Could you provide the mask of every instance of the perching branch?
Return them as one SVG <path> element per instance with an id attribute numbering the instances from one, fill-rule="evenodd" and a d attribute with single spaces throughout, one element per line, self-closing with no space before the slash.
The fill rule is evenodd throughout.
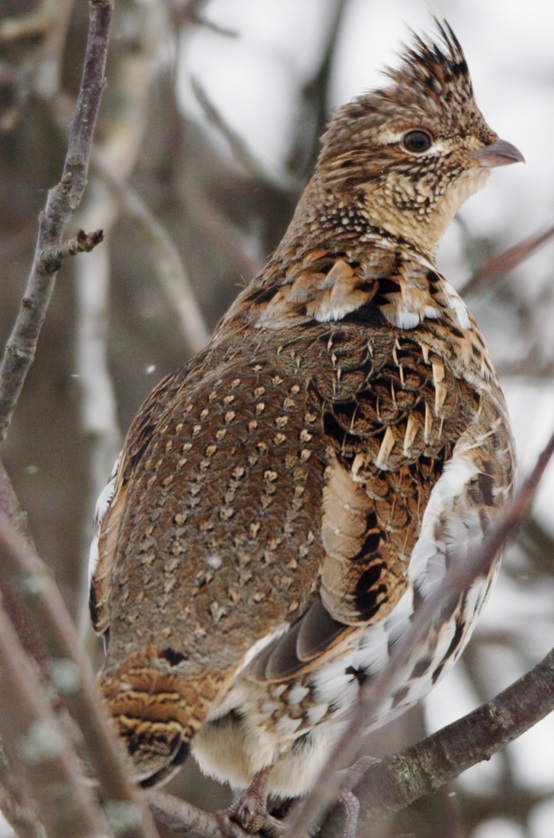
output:
<path id="1" fill-rule="evenodd" d="M 34 359 L 38 340 L 52 293 L 60 259 L 71 253 L 72 247 L 61 246 L 66 225 L 80 203 L 86 185 L 89 161 L 95 125 L 105 81 L 104 73 L 114 0 L 90 0 L 90 22 L 83 74 L 76 108 L 69 131 L 68 148 L 61 181 L 49 191 L 45 209 L 39 219 L 39 229 L 34 258 L 23 300 L 0 366 L 0 442 L 4 439 L 26 376 Z"/>
<path id="2" fill-rule="evenodd" d="M 204 811 L 183 800 L 160 791 L 149 791 L 147 797 L 155 815 L 173 834 L 187 836 L 187 838 L 249 838 L 253 838 L 252 833 L 247 833 L 239 826 L 229 820 L 223 812 L 214 814 Z"/>
<path id="3" fill-rule="evenodd" d="M 554 649 L 541 662 L 497 696 L 459 720 L 404 750 L 379 760 L 371 760 L 369 766 L 348 778 L 354 781 L 352 791 L 360 803 L 359 824 L 370 823 L 399 811 L 425 795 L 437 790 L 476 763 L 489 758 L 500 749 L 521 735 L 554 710 Z M 218 818 L 172 796 L 156 791 L 147 795 L 155 814 L 176 834 L 188 835 L 192 838 L 219 838 L 224 835 L 238 838 L 246 834 L 234 823 L 224 829 Z M 331 809 L 318 834 L 323 838 L 332 838 L 340 834 L 344 815 L 343 805 L 339 802 Z M 348 791 L 351 781 L 344 786 Z"/>
<path id="4" fill-rule="evenodd" d="M 396 646 L 391 656 L 389 664 L 362 692 L 358 709 L 343 735 L 336 744 L 321 771 L 313 791 L 303 803 L 298 806 L 293 816 L 288 834 L 294 837 L 306 834 L 335 799 L 341 785 L 337 769 L 353 763 L 359 754 L 360 734 L 367 726 L 368 720 L 374 715 L 384 698 L 392 692 L 400 682 L 413 653 L 436 619 L 437 615 L 443 615 L 445 607 L 458 600 L 459 592 L 467 588 L 490 564 L 505 542 L 519 527 L 527 515 L 542 476 L 554 452 L 554 432 L 531 473 L 513 498 L 504 508 L 496 524 L 489 529 L 481 548 L 472 559 L 462 566 L 452 565 L 443 582 L 420 609 L 403 643 Z"/>
<path id="5" fill-rule="evenodd" d="M 496 697 L 460 719 L 403 751 L 373 763 L 351 789 L 361 803 L 360 820 L 374 821 L 404 808 L 417 799 L 438 789 L 478 762 L 488 759 L 501 748 L 513 741 L 554 710 L 554 649 L 543 660 Z M 337 834 L 342 814 L 341 805 L 337 803 L 326 819 L 320 834 L 329 838 Z"/>

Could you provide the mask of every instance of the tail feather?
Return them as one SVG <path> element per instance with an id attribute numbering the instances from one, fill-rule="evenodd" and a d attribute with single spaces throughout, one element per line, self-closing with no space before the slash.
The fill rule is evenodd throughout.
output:
<path id="1" fill-rule="evenodd" d="M 129 658 L 117 668 L 104 669 L 99 676 L 99 686 L 109 712 L 113 718 L 118 732 L 131 758 L 137 781 L 144 786 L 156 785 L 169 779 L 187 757 L 191 740 L 200 727 L 219 691 L 221 679 L 208 671 L 193 677 L 177 672 L 163 650 L 150 649 L 147 654 L 142 653 Z"/>

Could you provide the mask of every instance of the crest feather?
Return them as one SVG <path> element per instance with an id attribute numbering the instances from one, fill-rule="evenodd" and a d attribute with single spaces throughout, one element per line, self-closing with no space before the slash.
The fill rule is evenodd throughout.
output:
<path id="1" fill-rule="evenodd" d="M 421 35 L 411 30 L 412 44 L 405 46 L 401 53 L 401 63 L 399 67 L 386 68 L 385 74 L 398 86 L 413 86 L 425 95 L 434 93 L 442 95 L 449 90 L 455 89 L 459 95 L 462 89 L 468 99 L 474 96 L 468 66 L 461 45 L 449 24 L 434 17 L 440 38 L 434 41 L 430 36 Z"/>

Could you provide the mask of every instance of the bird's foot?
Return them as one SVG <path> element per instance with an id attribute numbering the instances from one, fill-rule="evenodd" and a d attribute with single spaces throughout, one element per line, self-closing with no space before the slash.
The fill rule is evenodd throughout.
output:
<path id="1" fill-rule="evenodd" d="M 342 787 L 338 799 L 343 806 L 345 811 L 345 823 L 342 834 L 342 838 L 356 838 L 360 803 L 358 799 L 351 790 L 352 787 L 369 767 L 373 764 L 378 763 L 380 760 L 370 756 L 363 756 L 356 761 L 352 766 L 338 773 L 342 779 Z"/>
<path id="2" fill-rule="evenodd" d="M 259 832 L 268 838 L 277 838 L 285 833 L 285 827 L 280 821 L 268 814 L 266 786 L 270 768 L 267 768 L 258 773 L 249 787 L 226 811 L 227 816 L 248 832 L 255 833 Z"/>

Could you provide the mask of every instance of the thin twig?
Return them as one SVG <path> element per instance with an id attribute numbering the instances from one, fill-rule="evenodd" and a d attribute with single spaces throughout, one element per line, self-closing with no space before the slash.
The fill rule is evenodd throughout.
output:
<path id="1" fill-rule="evenodd" d="M 0 366 L 0 442 L 4 439 L 27 373 L 34 359 L 39 336 L 53 290 L 58 262 L 45 262 L 44 253 L 48 248 L 60 246 L 68 220 L 80 203 L 86 184 L 93 134 L 105 81 L 104 73 L 113 7 L 113 0 L 90 0 L 90 20 L 83 74 L 76 108 L 69 131 L 68 148 L 61 181 L 49 191 L 45 209 L 39 220 L 39 229 L 33 264 L 22 303 Z"/>
<path id="2" fill-rule="evenodd" d="M 202 16 L 198 15 L 195 19 L 191 19 L 191 22 L 211 31 L 216 34 L 229 39 L 237 39 L 239 35 L 238 31 L 218 24 Z"/>
<path id="3" fill-rule="evenodd" d="M 459 592 L 467 588 L 482 572 L 483 568 L 488 567 L 505 542 L 518 528 L 528 513 L 539 483 L 554 451 L 554 432 L 547 445 L 539 457 L 533 470 L 514 497 L 504 508 L 496 524 L 489 529 L 480 550 L 463 566 L 452 565 L 443 582 L 421 607 L 404 642 L 395 646 L 389 664 L 363 691 L 358 709 L 340 740 L 336 744 L 321 771 L 313 791 L 296 810 L 288 834 L 295 837 L 306 834 L 322 813 L 336 797 L 340 783 L 336 769 L 354 762 L 359 752 L 360 734 L 367 726 L 368 719 L 374 716 L 383 699 L 393 691 L 410 661 L 413 653 L 434 622 L 438 614 L 443 614 L 447 604 L 458 599 Z"/>
<path id="4" fill-rule="evenodd" d="M 352 790 L 361 802 L 361 819 L 371 821 L 389 815 L 404 808 L 417 799 L 440 788 L 476 763 L 488 759 L 501 748 L 520 736 L 554 710 L 554 649 L 543 660 L 493 699 L 485 703 L 464 717 L 408 748 L 371 764 L 356 783 Z M 321 831 L 322 836 L 338 835 L 337 827 L 341 816 L 339 804 L 334 807 Z"/>
<path id="5" fill-rule="evenodd" d="M 210 337 L 210 333 L 199 305 L 193 288 L 177 248 L 164 225 L 157 219 L 134 189 L 123 180 L 117 177 L 104 162 L 102 155 L 94 153 L 93 166 L 118 202 L 125 215 L 136 224 L 144 235 L 152 251 L 152 261 L 159 280 L 176 312 L 180 322 L 184 339 L 190 352 L 195 354 L 205 347 Z"/>
<path id="6" fill-rule="evenodd" d="M 290 147 L 286 156 L 285 168 L 300 179 L 307 178 L 313 170 L 320 148 L 320 139 L 325 129 L 329 114 L 330 84 L 338 47 L 341 42 L 342 26 L 351 0 L 335 0 L 330 9 L 329 19 L 327 23 L 327 35 L 320 60 L 313 74 L 302 87 L 300 92 L 298 112 L 293 124 Z"/>
<path id="7" fill-rule="evenodd" d="M 27 656 L 3 608 L 0 603 L 0 670 L 2 681 L 0 692 L 0 730 L 2 738 L 10 743 L 12 760 L 14 751 L 32 790 L 40 819 L 49 836 L 73 836 L 77 838 L 97 838 L 110 833 L 90 790 L 82 781 L 72 744 L 51 710 L 42 685 Z"/>
<path id="8" fill-rule="evenodd" d="M 98 230 L 88 234 L 79 229 L 76 235 L 58 245 L 55 245 L 44 248 L 41 258 L 41 270 L 47 273 L 53 273 L 59 270 L 64 259 L 84 252 L 91 252 L 98 244 L 102 242 L 104 237 L 103 230 Z"/>
<path id="9" fill-rule="evenodd" d="M 465 296 L 475 293 L 484 286 L 513 269 L 551 239 L 554 235 L 554 225 L 546 230 L 527 238 L 500 254 L 490 259 L 459 289 L 459 293 Z"/>
<path id="10" fill-rule="evenodd" d="M 207 118 L 217 129 L 227 142 L 239 164 L 254 178 L 266 184 L 272 189 L 280 193 L 298 195 L 302 188 L 303 184 L 285 172 L 274 174 L 265 167 L 261 163 L 248 147 L 245 141 L 226 121 L 208 96 L 198 79 L 192 77 L 191 82 L 192 89 Z"/>
<path id="11" fill-rule="evenodd" d="M 130 780 L 122 749 L 110 727 L 98 697 L 90 664 L 78 642 L 74 627 L 58 588 L 43 562 L 22 540 L 4 513 L 0 511 L 0 584 L 3 589 L 16 591 L 39 630 L 42 642 L 50 657 L 51 677 L 54 684 L 63 694 L 69 710 L 77 722 L 82 733 L 90 762 L 97 776 L 106 799 L 110 802 L 112 811 L 118 807 L 127 813 L 127 827 L 117 833 L 132 838 L 154 838 L 157 834 L 149 812 L 146 808 L 141 793 Z"/>

